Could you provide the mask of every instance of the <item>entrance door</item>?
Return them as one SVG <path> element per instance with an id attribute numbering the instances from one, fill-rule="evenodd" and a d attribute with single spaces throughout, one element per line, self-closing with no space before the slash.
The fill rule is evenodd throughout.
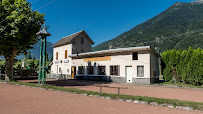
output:
<path id="1" fill-rule="evenodd" d="M 58 76 L 58 64 L 56 67 L 56 73 Z"/>
<path id="2" fill-rule="evenodd" d="M 126 69 L 126 75 L 127 83 L 132 83 L 132 67 L 131 66 L 127 66 Z"/>
<path id="3" fill-rule="evenodd" d="M 76 74 L 76 67 L 74 65 L 71 69 L 71 78 L 74 79 L 74 77 Z"/>

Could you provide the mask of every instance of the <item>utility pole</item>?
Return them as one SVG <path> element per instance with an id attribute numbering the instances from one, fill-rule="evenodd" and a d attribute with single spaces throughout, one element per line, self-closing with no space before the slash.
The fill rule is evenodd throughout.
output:
<path id="1" fill-rule="evenodd" d="M 39 69 L 38 80 L 38 84 L 45 84 L 46 74 L 46 38 L 47 36 L 51 36 L 51 35 L 50 33 L 46 31 L 45 27 L 45 23 L 44 25 L 44 28 L 40 31 L 37 33 L 36 34 L 36 35 L 41 36 L 41 40 L 40 53 Z"/>

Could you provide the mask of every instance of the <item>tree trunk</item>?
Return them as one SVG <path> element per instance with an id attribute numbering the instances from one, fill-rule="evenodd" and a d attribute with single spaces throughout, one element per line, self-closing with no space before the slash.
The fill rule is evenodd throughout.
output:
<path id="1" fill-rule="evenodd" d="M 7 81 L 13 81 L 14 79 L 13 73 L 13 69 L 14 59 L 18 51 L 16 50 L 13 51 L 11 56 L 4 56 L 6 60 L 6 64 L 5 73 L 6 74 L 5 79 Z"/>

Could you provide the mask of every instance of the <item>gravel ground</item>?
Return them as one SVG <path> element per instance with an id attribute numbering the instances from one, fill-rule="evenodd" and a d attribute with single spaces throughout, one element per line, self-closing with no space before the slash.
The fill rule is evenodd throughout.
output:
<path id="1" fill-rule="evenodd" d="M 136 85 L 131 85 L 113 84 L 104 84 L 113 87 L 128 87 L 128 89 L 122 89 L 120 90 L 120 94 L 134 95 L 139 96 L 146 96 L 160 98 L 175 99 L 189 101 L 199 102 L 203 102 L 203 89 L 199 89 L 183 88 L 179 88 L 161 87 L 150 86 Z M 75 86 L 71 88 L 76 88 L 86 90 L 95 91 L 99 92 L 100 88 L 99 87 L 91 86 Z M 118 93 L 118 89 L 113 88 L 109 88 L 103 87 L 102 90 L 102 92 L 107 93 L 112 93 L 116 94 Z M 71 87 L 69 86 L 64 86 L 67 87 Z"/>
<path id="2" fill-rule="evenodd" d="M 103 84 L 111 87 L 126 87 L 129 89 L 122 89 L 120 90 L 120 94 L 134 95 L 139 96 L 145 96 L 161 98 L 174 99 L 189 101 L 199 102 L 203 102 L 203 89 L 201 88 L 182 88 L 165 86 L 161 86 L 143 85 L 139 85 L 125 84 L 105 83 L 107 84 Z M 86 81 L 78 80 L 68 80 L 64 81 L 48 80 L 47 83 L 54 85 L 62 86 L 72 88 L 76 88 L 86 90 L 95 91 L 99 92 L 100 90 L 100 88 L 99 87 L 95 87 L 95 84 L 101 84 L 103 83 L 101 82 Z M 118 93 L 118 89 L 114 88 L 109 88 L 103 87 L 102 90 L 102 92 L 107 93 L 112 93 L 116 94 Z M 30 82 L 30 80 L 20 80 L 26 82 Z M 32 82 L 36 82 L 38 80 L 32 80 Z"/>
<path id="3" fill-rule="evenodd" d="M 153 114 L 177 114 L 202 113 L 198 111 L 189 111 L 171 108 L 169 108 L 157 106 L 138 104 L 130 103 L 122 101 L 117 101 L 108 99 L 104 99 L 79 95 L 75 95 L 68 93 L 59 92 L 53 91 L 43 90 L 36 88 L 23 87 L 19 86 L 12 85 L 0 84 L 0 113 L 3 114 L 35 114 L 48 113 L 52 114 L 59 113 L 61 114 L 66 113 L 76 114 L 80 113 L 87 114 L 93 114 L 97 113 L 98 114 L 108 114 L 112 113 L 121 114 L 126 113 Z"/>

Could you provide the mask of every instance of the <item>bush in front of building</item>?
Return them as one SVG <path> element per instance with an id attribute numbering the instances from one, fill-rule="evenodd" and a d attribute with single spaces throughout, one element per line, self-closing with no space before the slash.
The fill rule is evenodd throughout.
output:
<path id="1" fill-rule="evenodd" d="M 163 71 L 164 78 L 166 82 L 172 81 L 173 82 L 183 82 L 187 84 L 198 85 L 203 85 L 203 49 L 192 49 L 191 47 L 187 50 L 170 50 L 166 51 L 161 55 L 162 59 L 166 65 L 166 67 Z"/>

